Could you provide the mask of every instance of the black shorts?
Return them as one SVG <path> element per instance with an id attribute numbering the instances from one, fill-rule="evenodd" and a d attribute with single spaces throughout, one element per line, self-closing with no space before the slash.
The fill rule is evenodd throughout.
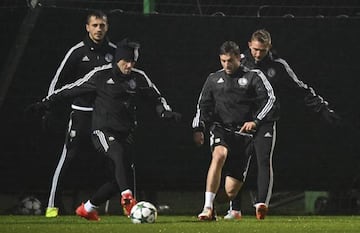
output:
<path id="1" fill-rule="evenodd" d="M 246 152 L 251 148 L 252 138 L 245 136 L 237 134 L 232 130 L 223 127 L 219 125 L 214 125 L 210 130 L 210 144 L 212 152 L 216 146 L 222 145 L 228 149 L 228 154 L 223 171 L 225 176 L 230 176 L 239 180 L 243 181 L 246 176 L 246 173 L 248 169 L 249 161 L 249 153 Z"/>

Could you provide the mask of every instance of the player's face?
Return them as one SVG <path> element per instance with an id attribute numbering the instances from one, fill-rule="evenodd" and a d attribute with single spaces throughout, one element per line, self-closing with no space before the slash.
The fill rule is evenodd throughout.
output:
<path id="1" fill-rule="evenodd" d="M 88 23 L 86 25 L 86 30 L 88 31 L 89 35 L 90 38 L 96 43 L 100 43 L 104 38 L 108 30 L 108 27 L 107 20 L 103 18 L 98 18 L 94 16 L 91 16 L 89 19 Z"/>
<path id="2" fill-rule="evenodd" d="M 220 57 L 220 61 L 223 68 L 226 74 L 232 74 L 239 68 L 240 64 L 240 56 L 236 56 L 235 54 L 226 53 L 228 54 L 222 54 L 218 57 Z"/>
<path id="3" fill-rule="evenodd" d="M 117 64 L 117 65 L 122 73 L 125 75 L 129 75 L 131 73 L 131 69 L 135 66 L 135 61 L 128 61 L 121 59 Z"/>
<path id="4" fill-rule="evenodd" d="M 248 42 L 248 46 L 255 61 L 260 61 L 266 56 L 269 51 L 271 47 L 271 45 L 269 44 L 265 44 L 261 42 L 256 40 L 251 40 L 253 41 Z"/>

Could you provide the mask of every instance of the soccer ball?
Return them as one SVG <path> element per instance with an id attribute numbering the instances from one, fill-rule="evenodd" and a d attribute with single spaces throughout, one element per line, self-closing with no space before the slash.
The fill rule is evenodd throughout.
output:
<path id="1" fill-rule="evenodd" d="M 149 202 L 143 201 L 142 201 L 138 203 L 131 209 L 130 217 L 131 221 L 136 224 L 143 223 L 154 223 L 157 217 L 157 210 L 155 206 Z"/>
<path id="2" fill-rule="evenodd" d="M 21 200 L 19 207 L 19 213 L 23 215 L 41 215 L 42 212 L 41 207 L 41 202 L 36 198 L 32 196 L 28 196 L 30 197 L 25 197 L 25 198 Z"/>

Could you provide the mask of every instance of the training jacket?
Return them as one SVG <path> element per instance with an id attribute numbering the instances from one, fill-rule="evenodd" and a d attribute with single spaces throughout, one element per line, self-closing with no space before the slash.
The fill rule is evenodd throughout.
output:
<path id="1" fill-rule="evenodd" d="M 227 75 L 223 69 L 209 75 L 204 85 L 199 98 L 196 115 L 193 120 L 193 128 L 200 130 L 210 127 L 212 124 L 217 123 L 226 127 L 235 127 L 242 126 L 244 122 L 253 121 L 258 125 L 266 116 L 272 108 L 275 100 L 275 97 L 271 86 L 263 73 L 259 70 L 253 70 L 245 73 L 240 67 L 233 75 Z"/>
<path id="2" fill-rule="evenodd" d="M 74 46 L 67 52 L 58 69 L 54 77 L 51 82 L 48 92 L 48 96 L 49 95 L 53 94 L 55 90 L 65 85 L 73 82 L 82 77 L 90 71 L 96 67 L 104 65 L 112 62 L 115 53 L 116 45 L 111 42 L 106 38 L 104 40 L 101 44 L 97 44 L 92 41 L 88 34 L 86 37 L 80 42 Z M 77 97 L 73 99 L 72 108 L 74 109 L 86 111 L 91 111 L 92 107 L 93 101 L 90 95 L 83 95 Z"/>
<path id="3" fill-rule="evenodd" d="M 300 96 L 300 98 L 303 98 L 305 105 L 311 108 L 314 112 L 319 112 L 325 109 L 329 110 L 328 107 L 328 102 L 326 101 L 320 96 L 315 93 L 314 89 L 309 86 L 299 79 L 298 78 L 287 62 L 270 51 L 260 62 L 256 62 L 251 53 L 249 49 L 242 54 L 241 65 L 246 69 L 260 69 L 266 76 L 270 83 L 273 88 L 276 98 L 276 100 L 273 108 L 267 116 L 265 120 L 268 121 L 277 121 L 280 117 L 280 100 L 283 93 L 287 92 L 294 96 Z"/>
<path id="4" fill-rule="evenodd" d="M 95 97 L 94 105 L 94 109 L 92 117 L 92 131 L 99 130 L 115 133 L 125 134 L 131 131 L 136 125 L 136 109 L 137 101 L 142 100 L 151 101 L 156 107 L 156 112 L 160 115 L 165 111 L 171 111 L 171 109 L 156 87 L 142 70 L 133 68 L 130 75 L 123 75 L 117 66 L 110 63 L 101 67 L 97 67 L 82 78 L 57 90 L 51 95 L 46 97 L 45 101 L 49 101 L 50 105 L 55 102 L 85 94 L 91 94 Z"/>

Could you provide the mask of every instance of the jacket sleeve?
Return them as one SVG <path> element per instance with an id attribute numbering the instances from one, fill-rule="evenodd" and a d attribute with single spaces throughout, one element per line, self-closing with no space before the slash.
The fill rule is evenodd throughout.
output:
<path id="1" fill-rule="evenodd" d="M 158 116 L 163 117 L 165 111 L 172 111 L 171 107 L 169 106 L 166 100 L 161 94 L 160 92 L 155 85 L 155 84 L 151 83 L 153 84 L 149 87 L 154 91 L 151 92 L 155 93 L 156 99 L 156 111 L 158 115 Z"/>
<path id="2" fill-rule="evenodd" d="M 71 48 L 66 54 L 64 58 L 60 64 L 50 84 L 48 91 L 48 95 L 49 95 L 53 94 L 55 90 L 69 83 L 73 82 L 74 78 L 76 79 L 80 77 L 74 77 L 74 75 L 76 75 L 77 68 L 79 63 L 79 57 L 77 52 L 77 48 L 82 44 L 80 42 L 79 44 Z"/>
<path id="3" fill-rule="evenodd" d="M 74 97 L 82 95 L 86 93 L 96 92 L 96 81 L 97 69 L 94 69 L 87 74 L 82 78 L 79 79 L 72 83 L 65 85 L 62 87 L 53 91 L 53 93 L 48 96 L 44 99 L 50 101 L 50 103 L 54 103 L 68 99 L 74 98 Z"/>
<path id="4" fill-rule="evenodd" d="M 273 108 L 276 98 L 272 87 L 270 83 L 264 74 L 264 73 L 257 69 L 254 69 L 250 72 L 255 72 L 257 76 L 258 79 L 255 83 L 255 89 L 256 97 L 259 102 L 258 107 L 255 111 L 254 117 L 254 121 L 258 126 L 261 122 Z"/>
<path id="5" fill-rule="evenodd" d="M 147 98 L 152 100 L 155 101 L 156 111 L 159 117 L 162 117 L 164 112 L 167 111 L 172 111 L 171 107 L 168 104 L 166 100 L 161 94 L 157 87 L 155 85 L 146 74 L 143 70 L 133 69 L 133 71 L 140 73 L 145 80 L 146 85 L 145 87 L 141 87 L 141 94 L 146 96 Z"/>
<path id="6" fill-rule="evenodd" d="M 299 79 L 291 68 L 288 64 L 284 59 L 278 58 L 279 59 L 275 59 L 275 62 L 281 63 L 286 71 L 286 76 L 289 78 L 286 81 L 288 85 L 289 86 L 295 90 L 298 95 L 302 96 L 302 97 L 304 101 L 305 105 L 312 109 L 315 112 L 320 112 L 324 110 L 329 110 L 328 103 L 328 102 L 323 99 L 320 95 L 316 94 L 313 88 L 309 86 Z"/>
<path id="7" fill-rule="evenodd" d="M 204 131 L 206 127 L 208 127 L 211 122 L 213 121 L 214 109 L 214 101 L 212 93 L 212 88 L 210 76 L 209 76 L 206 81 L 203 87 L 198 100 L 196 112 L 195 116 L 193 119 L 192 126 L 195 131 Z"/>

